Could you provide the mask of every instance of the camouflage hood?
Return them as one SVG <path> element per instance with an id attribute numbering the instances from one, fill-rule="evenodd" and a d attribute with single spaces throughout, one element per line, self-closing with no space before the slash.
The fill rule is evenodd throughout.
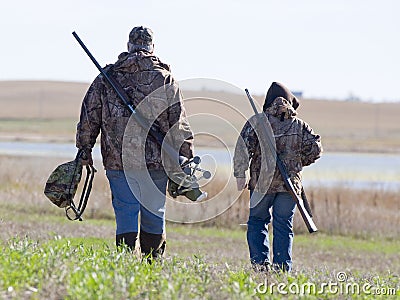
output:
<path id="1" fill-rule="evenodd" d="M 132 73 L 145 71 L 166 70 L 170 73 L 170 66 L 164 63 L 157 57 L 150 53 L 146 51 L 138 51 L 133 53 L 125 52 L 121 53 L 118 57 L 118 61 L 114 64 L 113 69 L 114 71 L 128 73 Z"/>

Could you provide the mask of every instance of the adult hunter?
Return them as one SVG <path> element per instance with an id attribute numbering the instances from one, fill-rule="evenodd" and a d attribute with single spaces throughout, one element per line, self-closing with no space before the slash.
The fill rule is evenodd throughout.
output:
<path id="1" fill-rule="evenodd" d="M 134 250 L 139 239 L 141 252 L 148 257 L 161 257 L 165 250 L 165 205 L 168 177 L 166 173 L 161 147 L 154 137 L 148 134 L 149 131 L 135 123 L 130 111 L 101 73 L 92 83 L 83 100 L 79 124 L 77 125 L 76 146 L 84 151 L 87 157 L 82 164 L 93 164 L 92 151 L 97 137 L 101 132 L 101 151 L 103 163 L 110 186 L 116 221 L 116 246 L 126 244 L 130 249 Z M 116 62 L 105 67 L 106 74 L 116 80 L 129 97 L 130 104 L 138 109 L 141 107 L 141 114 L 150 120 L 154 120 L 151 127 L 165 136 L 169 136 L 169 142 L 178 150 L 179 154 L 187 158 L 193 157 L 193 137 L 186 115 L 180 90 L 170 71 L 170 67 L 154 55 L 153 32 L 148 28 L 139 25 L 131 30 L 127 46 L 128 51 L 120 54 Z M 150 178 L 150 185 L 146 178 Z"/>
<path id="2" fill-rule="evenodd" d="M 247 185 L 250 192 L 250 210 L 247 225 L 247 239 L 250 255 L 250 260 L 256 270 L 268 270 L 272 267 L 277 270 L 292 271 L 293 219 L 296 207 L 296 203 L 285 184 L 281 173 L 276 166 L 276 153 L 283 163 L 292 182 L 296 195 L 301 195 L 302 191 L 301 172 L 303 167 L 312 164 L 320 157 L 322 150 L 320 136 L 315 134 L 308 124 L 296 116 L 296 110 L 299 105 L 298 99 L 282 84 L 273 82 L 268 90 L 263 107 L 263 114 L 255 115 L 246 122 L 241 132 L 235 149 L 234 162 L 234 176 L 236 177 L 238 190 L 244 190 Z M 271 139 L 276 145 L 276 151 L 263 147 L 265 141 L 259 142 L 259 137 L 268 138 L 262 134 L 260 127 L 269 128 Z M 268 227 L 272 216 L 273 240 L 272 246 L 273 258 L 271 263 Z M 246 171 L 249 167 L 250 162 L 250 181 L 246 184 Z"/>

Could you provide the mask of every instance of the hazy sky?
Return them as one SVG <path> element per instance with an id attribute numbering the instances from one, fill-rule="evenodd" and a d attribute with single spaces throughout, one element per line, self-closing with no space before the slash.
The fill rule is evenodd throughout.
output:
<path id="1" fill-rule="evenodd" d="M 120 52 L 125 51 L 128 33 L 135 25 L 144 25 L 154 29 L 156 54 L 165 62 L 171 65 L 174 76 L 179 80 L 202 77 L 220 79 L 236 85 L 242 89 L 247 87 L 254 93 L 264 93 L 272 81 L 280 81 L 293 90 L 302 90 L 305 97 L 346 98 L 351 93 L 365 100 L 400 100 L 400 1 L 381 0 L 283 1 L 133 1 L 73 0 L 57 1 L 51 0 L 17 1 L 3 1 L 0 13 L 1 42 L 0 69 L 0 80 L 61 80 L 91 82 L 98 72 L 72 36 L 72 31 L 76 31 L 101 64 L 113 63 Z"/>

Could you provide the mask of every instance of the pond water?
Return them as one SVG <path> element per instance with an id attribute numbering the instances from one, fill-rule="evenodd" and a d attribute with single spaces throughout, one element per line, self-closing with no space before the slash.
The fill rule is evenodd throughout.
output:
<path id="1" fill-rule="evenodd" d="M 304 186 L 313 186 L 317 185 L 330 186 L 340 185 L 355 188 L 366 188 L 400 190 L 400 154 L 366 153 L 345 153 L 325 152 L 322 156 L 315 164 L 304 168 L 303 175 Z M 27 156 L 37 156 L 58 157 L 72 160 L 77 152 L 74 144 L 13 142 L 0 142 L 0 155 Z M 233 151 L 228 149 L 196 148 L 196 154 L 203 158 L 203 167 L 215 168 L 218 161 L 218 167 L 222 167 L 229 172 L 232 170 L 232 162 Z M 94 159 L 101 160 L 99 147 L 95 147 L 93 153 Z"/>

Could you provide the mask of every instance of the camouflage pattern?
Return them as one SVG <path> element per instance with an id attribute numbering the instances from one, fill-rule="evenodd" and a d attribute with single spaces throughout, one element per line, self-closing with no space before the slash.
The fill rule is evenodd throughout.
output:
<path id="1" fill-rule="evenodd" d="M 137 26 L 139 27 L 134 27 L 131 31 L 129 35 L 128 48 L 128 52 L 132 52 L 140 50 L 144 50 L 149 52 L 153 52 L 153 33 L 151 29 L 141 26 Z"/>
<path id="2" fill-rule="evenodd" d="M 44 193 L 50 200 L 53 203 L 59 207 L 62 208 L 69 206 L 76 193 L 78 185 L 81 179 L 82 173 L 82 165 L 80 159 L 76 159 L 76 160 L 65 163 L 59 166 L 52 172 L 47 181 L 45 186 Z"/>
<path id="3" fill-rule="evenodd" d="M 125 52 L 119 55 L 118 61 L 114 64 L 108 65 L 105 69 L 110 76 L 120 83 L 129 97 L 132 105 L 137 106 L 145 99 L 151 103 L 150 109 L 163 112 L 154 116 L 153 111 L 144 112 L 145 118 L 154 119 L 158 125 L 158 131 L 164 135 L 169 131 L 171 127 L 175 127 L 177 132 L 174 137 L 178 138 L 185 137 L 179 144 L 180 155 L 191 158 L 193 154 L 192 135 L 183 104 L 182 96 L 179 87 L 171 75 L 169 66 L 161 62 L 159 58 L 145 51 L 137 51 L 132 53 Z M 101 151 L 105 170 L 123 170 L 122 151 L 124 132 L 131 115 L 129 110 L 103 77 L 99 75 L 90 86 L 83 100 L 81 111 L 80 120 L 77 126 L 76 145 L 79 149 L 92 149 L 100 132 L 101 132 Z M 143 167 L 141 160 L 145 159 L 145 166 L 149 169 L 162 169 L 161 149 L 156 141 L 137 125 L 138 128 L 134 135 L 130 135 L 128 143 L 145 145 L 145 153 L 132 153 L 138 160 L 132 160 L 129 167 L 133 169 Z M 159 91 L 156 97 L 149 97 L 155 90 Z"/>
<path id="4" fill-rule="evenodd" d="M 264 110 L 273 131 L 276 144 L 276 150 L 285 166 L 294 185 L 296 192 L 300 195 L 302 190 L 301 175 L 301 171 L 303 167 L 311 164 L 319 158 L 322 152 L 322 148 L 320 136 L 315 134 L 309 125 L 302 120 L 296 117 L 296 112 L 289 101 L 282 97 L 278 97 Z M 250 174 L 249 189 L 254 189 L 259 178 L 261 165 L 261 152 L 259 143 L 255 128 L 257 125 L 257 116 L 254 116 L 247 121 L 242 130 L 237 144 L 235 149 L 234 162 L 234 177 L 245 177 L 245 171 L 248 169 L 250 161 Z M 268 188 L 267 193 L 287 192 L 284 182 L 278 169 L 275 166 L 272 181 Z M 269 183 L 258 182 L 258 186 L 262 186 Z M 239 144 L 239 140 L 244 141 Z"/>

